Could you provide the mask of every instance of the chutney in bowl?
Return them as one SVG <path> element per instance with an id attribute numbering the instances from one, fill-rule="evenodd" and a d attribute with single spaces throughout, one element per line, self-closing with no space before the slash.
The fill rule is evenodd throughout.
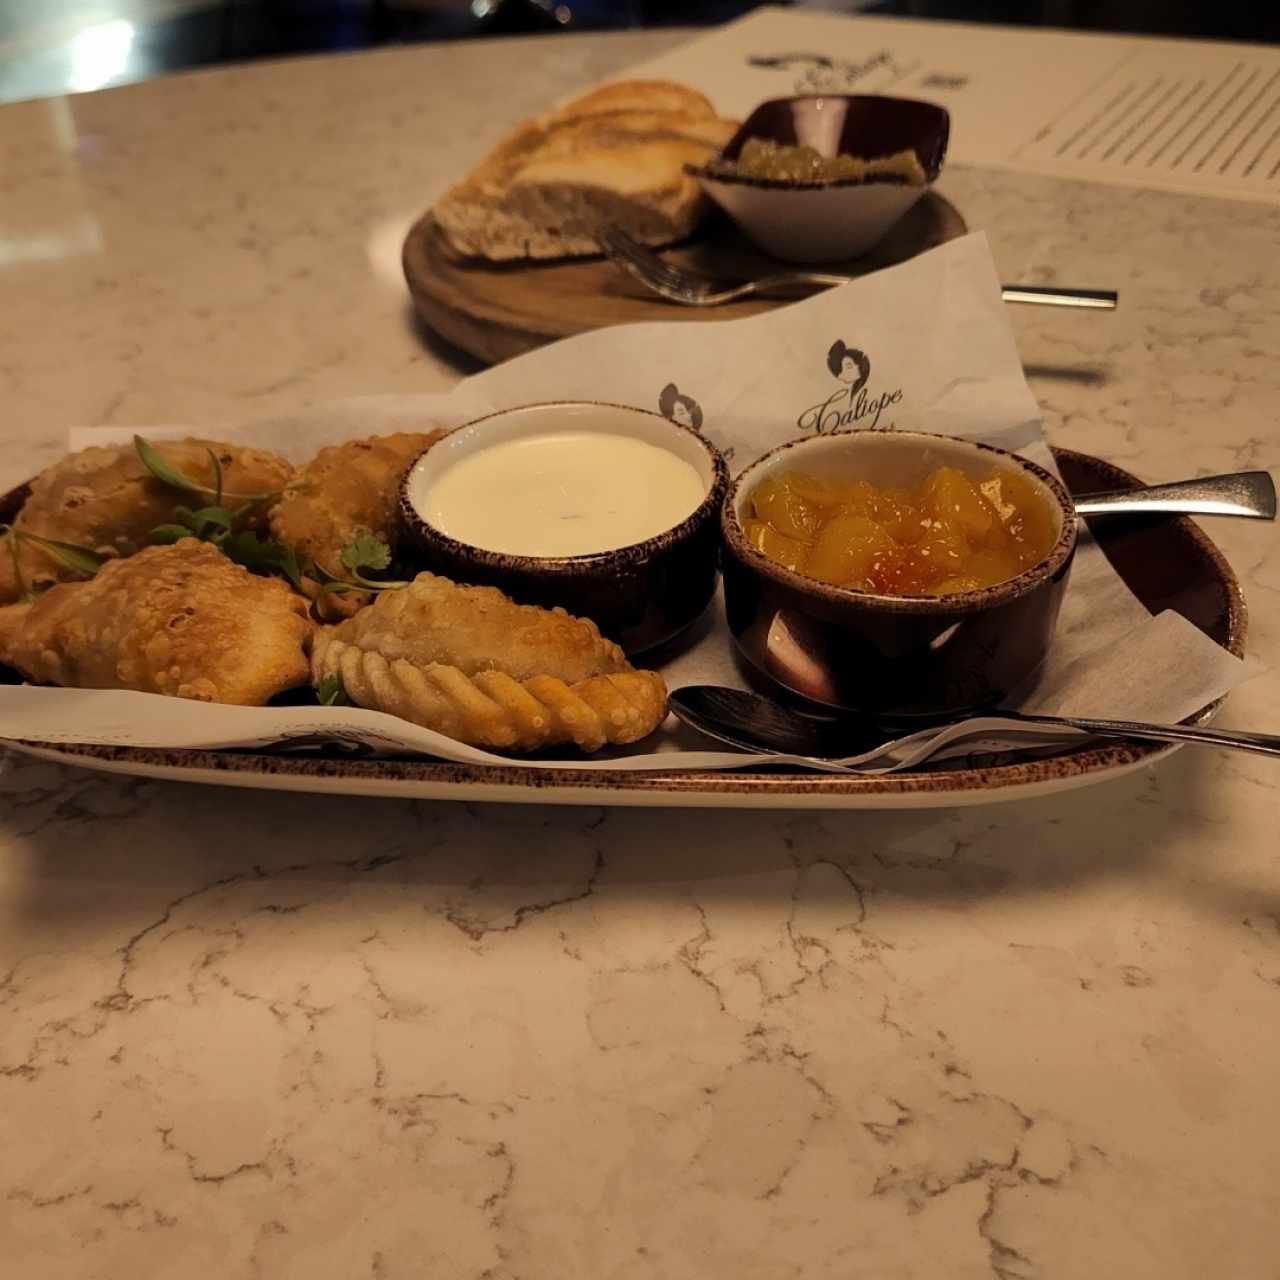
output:
<path id="1" fill-rule="evenodd" d="M 736 478 L 722 506 L 723 572 L 727 622 L 743 658 L 779 691 L 828 707 L 904 719 L 945 716 L 997 705 L 1030 678 L 1048 651 L 1076 546 L 1076 519 L 1071 499 L 1055 477 L 1026 458 L 968 440 L 911 432 L 853 432 L 805 438 L 769 452 Z"/>

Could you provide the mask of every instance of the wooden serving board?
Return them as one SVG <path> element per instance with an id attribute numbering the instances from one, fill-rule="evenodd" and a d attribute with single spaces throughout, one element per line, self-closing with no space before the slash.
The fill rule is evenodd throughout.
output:
<path id="1" fill-rule="evenodd" d="M 755 297 L 712 308 L 690 308 L 658 298 L 616 265 L 603 258 L 496 264 L 455 255 L 429 211 L 410 230 L 403 248 L 403 268 L 415 306 L 424 322 L 447 340 L 485 363 L 493 364 L 531 350 L 548 342 L 605 326 L 629 323 L 726 320 L 758 314 L 796 299 Z M 955 207 L 932 190 L 919 200 L 871 253 L 851 263 L 825 264 L 824 268 L 859 276 L 892 265 L 966 233 L 967 227 Z M 784 265 L 753 248 L 726 220 L 712 217 L 696 239 L 666 251 L 664 256 L 727 280 L 754 278 L 785 269 Z"/>

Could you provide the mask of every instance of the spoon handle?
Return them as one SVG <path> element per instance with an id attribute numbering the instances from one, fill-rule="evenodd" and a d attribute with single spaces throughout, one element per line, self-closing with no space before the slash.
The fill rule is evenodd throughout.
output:
<path id="1" fill-rule="evenodd" d="M 884 746 L 896 738 L 873 720 L 852 713 L 820 716 L 799 713 L 752 692 L 717 686 L 685 686 L 672 692 L 669 705 L 676 716 L 703 734 L 749 752 L 827 760 L 855 756 Z M 1185 725 L 1169 725 L 1080 717 L 1040 715 L 996 708 L 989 716 L 1047 727 L 1071 727 L 1102 736 L 1162 742 L 1187 742 L 1280 757 L 1280 735 L 1232 731 Z"/>
<path id="2" fill-rule="evenodd" d="M 1065 725 L 1106 736 L 1116 736 L 1160 742 L 1184 742 L 1216 746 L 1264 755 L 1280 757 L 1280 735 L 1221 730 L 1205 727 L 1182 725 L 1164 726 L 1144 723 L 1065 716 L 1045 716 L 1000 710 L 994 715 L 1031 724 Z"/>
<path id="3" fill-rule="evenodd" d="M 1118 305 L 1118 292 L 1107 290 L 1020 284 L 1001 285 L 1001 295 L 1003 302 L 1089 309 L 1115 310 Z M 859 278 L 848 274 L 811 270 L 807 271 L 789 271 L 758 278 L 749 282 L 752 292 L 792 291 L 813 286 L 832 287 L 852 282 Z"/>
<path id="4" fill-rule="evenodd" d="M 1003 284 L 1001 288 L 1002 300 L 1008 303 L 1016 303 L 1063 306 L 1081 308 L 1115 310 L 1118 304 L 1118 293 L 1113 290 L 1103 290 L 1017 284 Z"/>
<path id="5" fill-rule="evenodd" d="M 1103 516 L 1144 513 L 1172 513 L 1227 516 L 1275 520 L 1277 508 L 1275 485 L 1269 472 L 1259 470 L 1213 476 L 1125 491 L 1116 491 L 1084 495 L 1075 501 L 1076 513 L 1082 516 Z"/>

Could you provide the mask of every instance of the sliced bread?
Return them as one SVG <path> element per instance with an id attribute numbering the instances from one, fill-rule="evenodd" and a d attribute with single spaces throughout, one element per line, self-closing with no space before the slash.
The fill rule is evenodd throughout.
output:
<path id="1" fill-rule="evenodd" d="M 688 236 L 705 208 L 697 184 L 685 174 L 683 165 L 703 163 L 721 149 L 737 126 L 718 117 L 704 96 L 677 84 L 637 81 L 605 86 L 540 119 L 522 125 L 502 140 L 469 177 L 446 193 L 433 212 L 456 253 L 495 260 L 542 259 L 599 253 L 597 230 L 603 223 L 614 224 L 648 245 L 663 245 Z"/>
<path id="2" fill-rule="evenodd" d="M 626 110 L 669 111 L 706 118 L 713 118 L 717 115 L 711 101 L 697 91 L 675 82 L 634 80 L 607 84 L 570 101 L 554 113 L 561 118 L 576 117 Z"/>

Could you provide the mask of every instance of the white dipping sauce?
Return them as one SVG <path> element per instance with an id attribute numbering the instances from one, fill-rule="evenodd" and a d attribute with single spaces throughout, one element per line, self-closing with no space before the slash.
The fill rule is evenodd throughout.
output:
<path id="1" fill-rule="evenodd" d="M 563 430 L 507 441 L 465 456 L 435 477 L 420 504 L 420 515 L 438 530 L 457 540 L 488 551 L 539 557 L 576 556 L 628 546 L 667 531 L 690 516 L 706 497 L 707 487 L 692 464 L 661 447 L 633 437 L 606 432 Z"/>

